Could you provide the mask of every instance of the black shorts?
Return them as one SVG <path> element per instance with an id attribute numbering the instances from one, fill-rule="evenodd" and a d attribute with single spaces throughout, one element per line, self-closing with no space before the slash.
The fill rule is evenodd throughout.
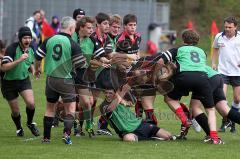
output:
<path id="1" fill-rule="evenodd" d="M 4 98 L 8 100 L 9 101 L 10 101 L 17 98 L 19 95 L 19 93 L 25 90 L 32 89 L 30 78 L 29 77 L 23 80 L 2 80 L 1 90 Z"/>
<path id="2" fill-rule="evenodd" d="M 226 100 L 225 93 L 224 95 L 223 88 L 223 81 L 221 77 L 221 75 L 217 74 L 219 75 L 216 75 L 210 78 L 209 80 L 212 90 L 214 102 L 215 105 L 219 102 L 223 100 Z M 195 94 L 193 92 L 192 97 L 192 99 L 196 99 L 200 100 L 198 99 L 199 97 Z"/>
<path id="3" fill-rule="evenodd" d="M 156 91 L 157 91 L 156 87 L 155 87 L 152 85 L 141 85 L 133 88 L 134 90 L 134 94 L 135 92 L 136 96 L 140 97 L 149 96 L 156 96 Z"/>
<path id="4" fill-rule="evenodd" d="M 74 80 L 76 88 L 77 89 L 83 89 L 87 88 L 91 89 L 95 89 L 96 88 L 95 84 L 96 86 L 95 82 L 88 82 L 87 79 L 85 81 L 84 74 L 85 76 L 84 72 L 86 71 L 86 68 L 82 68 L 84 69 L 79 69 L 77 72 L 76 76 L 75 76 Z"/>
<path id="5" fill-rule="evenodd" d="M 182 96 L 188 96 L 190 91 L 191 92 L 194 93 L 202 103 L 203 104 L 205 108 L 210 108 L 214 107 L 214 102 L 213 98 L 212 91 L 209 80 L 206 73 L 201 72 L 182 72 L 177 74 L 171 78 L 171 82 L 174 84 L 174 89 L 166 95 L 169 97 L 175 100 L 180 100 Z"/>
<path id="6" fill-rule="evenodd" d="M 117 77 L 118 79 L 118 75 L 115 71 L 114 73 L 115 69 L 106 68 L 104 69 L 100 72 L 100 73 L 97 78 L 96 84 L 96 88 L 99 89 L 118 89 L 116 88 L 120 86 L 118 85 L 120 84 L 116 83 Z M 115 83 L 115 87 L 114 85 Z"/>
<path id="7" fill-rule="evenodd" d="M 74 102 L 76 101 L 76 93 L 74 83 L 75 82 L 71 79 L 67 79 L 51 77 L 47 77 L 46 81 L 46 85 L 45 94 L 48 102 L 54 103 L 58 101 L 60 96 L 62 97 L 63 103 Z"/>
<path id="8" fill-rule="evenodd" d="M 222 80 L 223 78 L 223 83 L 229 85 L 233 86 L 234 87 L 240 86 L 240 76 L 228 76 L 221 74 Z"/>
<path id="9" fill-rule="evenodd" d="M 160 129 L 160 128 L 153 124 L 142 122 L 137 129 L 132 132 L 133 133 L 137 136 L 138 136 L 138 140 L 147 140 L 151 138 L 151 137 L 155 137 L 157 133 Z"/>

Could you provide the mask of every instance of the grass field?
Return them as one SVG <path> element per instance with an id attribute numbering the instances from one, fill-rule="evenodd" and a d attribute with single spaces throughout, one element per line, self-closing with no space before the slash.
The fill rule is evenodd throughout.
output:
<path id="1" fill-rule="evenodd" d="M 111 137 L 105 136 L 98 136 L 94 139 L 90 139 L 87 137 L 72 137 L 73 145 L 69 146 L 62 143 L 61 138 L 63 125 L 61 123 L 60 127 L 52 129 L 52 140 L 50 144 L 41 144 L 41 137 L 37 138 L 33 138 L 33 136 L 25 125 L 26 121 L 25 106 L 21 99 L 20 101 L 23 127 L 25 131 L 25 136 L 21 138 L 15 136 L 15 127 L 10 116 L 10 110 L 6 101 L 2 98 L 2 94 L 0 97 L 0 143 L 0 159 L 45 159 L 50 159 L 54 158 L 59 159 L 66 159 L 64 158 L 75 159 L 79 158 L 83 159 L 87 158 L 92 159 L 98 158 L 107 159 L 117 158 L 132 159 L 149 159 L 162 158 L 167 159 L 176 158 L 180 159 L 197 158 L 216 158 L 220 159 L 233 158 L 237 158 L 240 139 L 239 134 L 232 135 L 230 132 L 218 134 L 227 143 L 224 145 L 216 145 L 204 144 L 202 140 L 204 136 L 204 132 L 197 133 L 192 129 L 190 130 L 187 141 L 147 141 L 135 143 L 128 143 L 120 141 L 118 137 L 115 135 Z M 168 108 L 167 105 L 162 102 L 162 97 L 159 96 L 155 103 L 155 107 L 159 121 L 159 125 L 164 128 L 165 128 L 174 134 L 178 134 L 180 122 L 176 120 Z M 32 80 L 35 97 L 36 106 L 37 106 L 35 117 L 35 121 L 40 129 L 42 134 L 43 128 L 42 123 L 45 106 L 45 98 L 44 93 L 45 81 L 43 77 L 38 80 Z M 184 102 L 188 103 L 188 99 L 185 97 Z M 232 96 L 229 93 L 229 98 Z M 219 121 L 220 121 L 220 117 L 218 116 Z"/>

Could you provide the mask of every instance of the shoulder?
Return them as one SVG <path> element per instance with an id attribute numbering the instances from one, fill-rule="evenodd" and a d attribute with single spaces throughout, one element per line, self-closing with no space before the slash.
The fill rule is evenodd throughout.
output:
<path id="1" fill-rule="evenodd" d="M 221 32 L 217 34 L 216 33 L 215 40 L 219 40 L 218 39 L 223 37 L 224 33 L 222 32 Z"/>

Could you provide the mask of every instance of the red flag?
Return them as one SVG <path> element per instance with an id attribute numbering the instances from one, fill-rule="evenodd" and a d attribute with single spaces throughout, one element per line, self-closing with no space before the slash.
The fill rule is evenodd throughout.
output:
<path id="1" fill-rule="evenodd" d="M 53 36 L 55 33 L 52 27 L 47 23 L 45 19 L 44 19 L 42 23 L 42 33 L 45 39 L 46 38 Z"/>
<path id="2" fill-rule="evenodd" d="M 215 20 L 212 21 L 211 30 L 211 34 L 215 36 L 218 32 L 219 33 L 218 27 L 217 26 Z"/>
<path id="3" fill-rule="evenodd" d="M 191 20 L 189 20 L 187 24 L 187 29 L 193 29 L 193 24 Z"/>

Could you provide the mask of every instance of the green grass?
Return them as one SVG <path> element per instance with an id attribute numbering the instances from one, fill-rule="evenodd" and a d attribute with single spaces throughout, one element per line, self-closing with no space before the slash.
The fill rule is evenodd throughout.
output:
<path id="1" fill-rule="evenodd" d="M 112 137 L 104 136 L 98 136 L 94 139 L 90 139 L 87 137 L 72 137 L 73 145 L 69 146 L 63 144 L 61 140 L 63 126 L 61 122 L 60 127 L 52 129 L 52 140 L 50 144 L 41 144 L 41 137 L 35 139 L 25 125 L 26 121 L 25 106 L 22 100 L 20 100 L 23 127 L 25 131 L 25 136 L 22 138 L 16 137 L 15 132 L 15 127 L 10 116 L 10 110 L 8 105 L 1 95 L 0 99 L 1 103 L 0 114 L 0 159 L 7 159 L 50 159 L 54 158 L 61 159 L 67 158 L 72 159 L 80 158 L 82 159 L 89 158 L 93 159 L 98 158 L 109 159 L 116 158 L 133 159 L 140 158 L 147 159 L 164 158 L 168 159 L 173 158 L 183 159 L 190 158 L 216 158 L 221 159 L 232 158 L 236 158 L 238 153 L 238 147 L 240 138 L 239 134 L 232 135 L 228 132 L 223 134 L 219 134 L 226 143 L 225 145 L 212 145 L 201 143 L 204 136 L 204 132 L 196 133 L 191 128 L 187 141 L 169 141 L 167 142 L 147 141 L 135 143 L 128 143 L 120 141 L 116 134 Z M 179 131 L 179 121 L 175 119 L 165 103 L 163 103 L 162 99 L 159 95 L 155 103 L 155 108 L 159 119 L 159 125 L 176 135 Z M 35 97 L 36 106 L 37 106 L 35 117 L 35 121 L 38 125 L 42 133 L 43 129 L 42 122 L 45 109 L 45 95 L 44 97 L 45 80 L 42 78 L 38 80 L 32 80 Z M 184 98 L 184 102 L 188 103 L 188 98 Z M 229 98 L 232 96 L 229 92 Z M 221 118 L 218 116 L 219 122 Z"/>

